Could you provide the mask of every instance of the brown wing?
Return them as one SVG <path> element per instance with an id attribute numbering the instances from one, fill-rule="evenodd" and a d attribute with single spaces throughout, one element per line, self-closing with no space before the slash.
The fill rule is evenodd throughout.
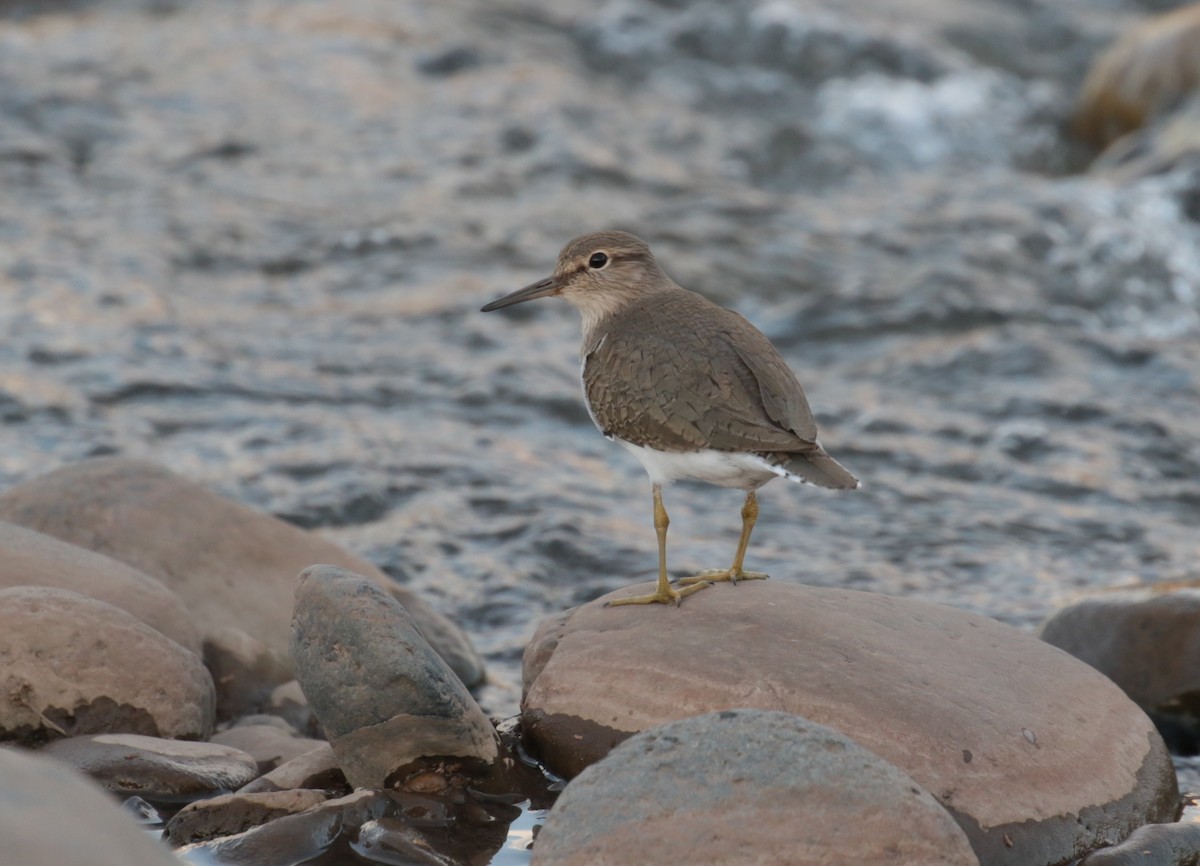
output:
<path id="1" fill-rule="evenodd" d="M 689 451 L 707 448 L 730 451 L 801 452 L 812 450 L 817 430 L 800 384 L 764 335 L 738 314 L 715 306 L 696 294 L 682 290 L 652 295 L 628 307 L 599 329 L 591 351 L 585 356 L 583 370 L 585 395 L 599 426 L 605 433 L 630 442 L 669 451 Z"/>

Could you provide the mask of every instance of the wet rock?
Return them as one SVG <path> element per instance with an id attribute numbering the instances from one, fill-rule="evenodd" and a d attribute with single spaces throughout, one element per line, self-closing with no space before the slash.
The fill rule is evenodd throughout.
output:
<path id="1" fill-rule="evenodd" d="M 251 756 L 235 748 L 212 743 L 172 740 L 128 734 L 103 734 L 62 740 L 49 744 L 41 753 L 69 764 L 93 778 L 110 791 L 127 795 L 138 795 L 151 800 L 166 801 L 190 800 L 240 788 L 258 775 L 257 764 Z"/>
<path id="2" fill-rule="evenodd" d="M 286 815 L 296 814 L 326 801 L 327 797 L 323 791 L 306 789 L 271 792 L 226 794 L 190 803 L 177 813 L 167 824 L 167 837 L 173 845 L 178 846 L 236 834 Z"/>
<path id="3" fill-rule="evenodd" d="M 210 675 L 196 655 L 122 609 L 69 590 L 35 587 L 0 589 L 0 735 L 7 739 L 40 740 L 53 735 L 75 735 L 102 732 L 126 732 L 168 737 L 205 737 L 213 725 L 214 694 Z"/>
<path id="4" fill-rule="evenodd" d="M 1178 793 L 1169 758 L 1150 721 L 1106 677 L 1029 635 L 991 620 L 946 607 L 880 595 L 767 581 L 711 588 L 690 598 L 680 609 L 605 608 L 599 599 L 541 628 L 528 648 L 523 721 L 530 737 L 552 769 L 573 776 L 634 733 L 665 722 L 715 710 L 744 707 L 792 712 L 837 730 L 910 774 L 936 797 L 964 829 L 982 864 L 1056 864 L 1079 851 L 1118 841 L 1139 825 L 1173 818 Z M 608 597 L 647 590 L 631 586 Z"/>
<path id="5" fill-rule="evenodd" d="M 1039 633 L 1043 640 L 1075 656 L 1103 673 L 1124 690 L 1131 699 L 1149 712 L 1174 704 L 1200 715 L 1200 589 L 1187 588 L 1164 591 L 1149 588 L 1101 594 L 1083 599 L 1058 611 L 1042 624 Z"/>
<path id="6" fill-rule="evenodd" d="M 369 577 L 399 599 L 412 614 L 423 634 L 444 656 L 466 684 L 482 682 L 483 665 L 463 632 L 374 566 L 315 535 L 222 497 L 155 464 L 118 458 L 98 458 L 70 465 L 0 493 L 0 518 L 116 558 L 160 580 L 181 598 L 205 635 L 231 625 L 255 637 L 282 656 L 287 654 L 289 635 L 289 601 L 296 573 L 315 562 L 340 564 Z"/>
<path id="7" fill-rule="evenodd" d="M 326 742 L 305 753 L 282 764 L 278 767 L 243 786 L 238 793 L 255 793 L 303 788 L 324 789 L 339 789 L 347 786 L 346 778 L 330 745 Z"/>
<path id="8" fill-rule="evenodd" d="M 292 661 L 299 683 L 328 736 L 348 780 L 356 787 L 385 786 L 397 770 L 425 757 L 455 757 L 491 764 L 498 756 L 498 740 L 492 725 L 452 671 L 423 638 L 404 607 L 372 581 L 335 566 L 313 566 L 302 573 L 297 584 L 292 637 Z"/>
<path id="9" fill-rule="evenodd" d="M 0 749 L 0 813 L 1 865 L 6 866 L 28 866 L 32 864 L 89 864 L 93 866 L 178 866 L 178 862 L 164 846 L 156 842 L 123 810 L 95 784 L 55 761 L 18 750 Z"/>
<path id="10" fill-rule="evenodd" d="M 979 864 L 962 829 L 932 795 L 901 770 L 837 732 L 789 713 L 732 709 L 657 726 L 631 737 L 571 782 L 556 803 L 534 845 L 534 866 L 604 866 L 608 864 L 754 863 L 769 866 L 802 863 L 911 864 Z"/>
<path id="11" fill-rule="evenodd" d="M 211 742 L 238 749 L 251 755 L 257 761 L 259 773 L 270 772 L 282 764 L 307 753 L 322 745 L 323 741 L 296 736 L 287 730 L 268 724 L 239 725 L 217 733 L 210 738 Z"/>
<path id="12" fill-rule="evenodd" d="M 28 585 L 72 590 L 118 607 L 156 629 L 182 646 L 196 653 L 200 652 L 200 634 L 180 599 L 158 581 L 122 562 L 11 523 L 0 522 L 0 588 Z"/>
<path id="13" fill-rule="evenodd" d="M 290 660 L 261 641 L 237 628 L 227 626 L 217 628 L 209 632 L 204 641 L 204 661 L 212 675 L 216 692 L 216 719 L 221 722 L 259 711 L 269 706 L 273 689 L 292 679 Z"/>
<path id="14" fill-rule="evenodd" d="M 1079 862 L 1079 866 L 1200 866 L 1200 825 L 1192 822 L 1182 822 L 1169 824 L 1152 824 L 1137 829 L 1121 843 L 1092 853 Z"/>
<path id="15" fill-rule="evenodd" d="M 1084 82 L 1073 122 L 1075 133 L 1102 148 L 1176 106 L 1200 84 L 1200 6 L 1192 4 L 1148 19 L 1129 29 L 1094 61 Z"/>
<path id="16" fill-rule="evenodd" d="M 237 834 L 184 846 L 178 850 L 179 854 L 193 858 L 201 852 L 225 866 L 259 866 L 263 863 L 303 863 L 317 856 L 329 847 L 345 827 L 357 827 L 386 810 L 392 802 L 378 792 L 363 790 L 337 799 L 329 800 L 298 814 L 287 815 Z"/>

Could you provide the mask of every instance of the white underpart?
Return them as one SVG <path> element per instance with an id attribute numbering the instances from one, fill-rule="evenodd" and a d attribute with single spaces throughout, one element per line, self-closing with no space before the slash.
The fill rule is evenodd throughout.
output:
<path id="1" fill-rule="evenodd" d="M 774 467 L 762 458 L 750 453 L 707 450 L 692 452 L 665 452 L 615 439 L 640 461 L 654 484 L 667 484 L 678 480 L 691 479 L 719 486 L 754 490 L 778 476 L 801 480 L 780 467 Z"/>

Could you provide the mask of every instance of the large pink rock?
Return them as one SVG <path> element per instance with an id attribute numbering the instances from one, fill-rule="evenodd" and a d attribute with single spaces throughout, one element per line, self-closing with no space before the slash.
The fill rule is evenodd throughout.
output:
<path id="1" fill-rule="evenodd" d="M 376 581 L 400 601 L 416 621 L 423 636 L 469 686 L 483 680 L 483 663 L 462 631 L 375 566 L 321 537 L 222 497 L 156 464 L 120 458 L 97 458 L 74 464 L 0 492 L 0 518 L 110 556 L 157 578 L 184 600 L 196 623 L 206 635 L 231 625 L 263 642 L 282 659 L 287 657 L 290 635 L 292 593 L 297 574 L 311 564 L 336 564 Z"/>
<path id="2" fill-rule="evenodd" d="M 123 609 L 198 655 L 201 651 L 201 634 L 181 600 L 160 582 L 120 561 L 15 524 L 0 521 L 0 588 L 19 586 L 41 586 L 72 590 Z"/>
<path id="3" fill-rule="evenodd" d="M 204 738 L 212 729 L 215 699 L 211 678 L 199 657 L 120 608 L 69 590 L 40 587 L 18 587 L 0 590 L 0 739 L 41 740 L 48 736 L 124 732 L 172 738 Z"/>
<path id="4" fill-rule="evenodd" d="M 635 732 L 674 720 L 722 709 L 753 708 L 791 712 L 838 731 L 907 772 L 932 793 L 963 827 L 983 865 L 1033 866 L 1063 862 L 1094 848 L 1120 840 L 1141 824 L 1172 819 L 1179 795 L 1169 757 L 1150 720 L 1103 675 L 1033 636 L 980 616 L 933 604 L 867 593 L 799 586 L 775 580 L 716 586 L 688 598 L 680 608 L 656 606 L 604 608 L 602 598 L 543 624 L 526 651 L 523 717 L 527 732 L 549 766 L 571 777 Z M 604 598 L 649 591 L 635 585 Z"/>

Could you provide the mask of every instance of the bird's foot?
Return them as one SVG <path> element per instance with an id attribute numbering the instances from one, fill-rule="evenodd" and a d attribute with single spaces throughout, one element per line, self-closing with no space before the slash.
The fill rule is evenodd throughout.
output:
<path id="1" fill-rule="evenodd" d="M 670 586 L 665 587 L 665 592 L 661 588 L 657 591 L 648 595 L 623 597 L 606 602 L 605 606 L 613 606 L 637 604 L 651 604 L 655 603 L 681 605 L 682 599 L 711 585 L 708 581 L 699 582 L 677 589 Z"/>
<path id="2" fill-rule="evenodd" d="M 698 585 L 702 582 L 729 582 L 734 585 L 741 580 L 768 579 L 769 575 L 761 572 L 745 571 L 739 568 L 727 568 L 725 569 L 713 569 L 701 571 L 696 575 L 680 579 L 678 582 L 681 586 Z"/>

